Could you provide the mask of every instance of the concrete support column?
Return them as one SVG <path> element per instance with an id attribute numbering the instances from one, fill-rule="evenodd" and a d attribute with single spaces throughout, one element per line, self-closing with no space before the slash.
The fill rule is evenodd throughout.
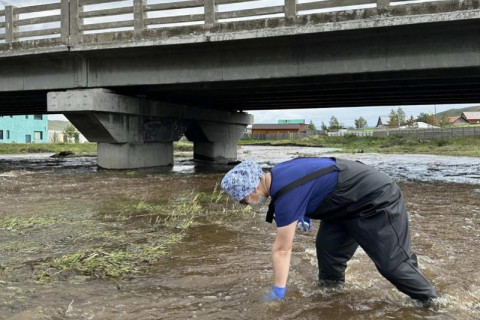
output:
<path id="1" fill-rule="evenodd" d="M 98 142 L 97 151 L 97 162 L 99 167 L 107 169 L 128 169 L 167 166 L 173 165 L 173 141 L 178 140 L 182 133 L 175 131 L 174 121 L 164 118 L 155 117 L 153 108 L 149 106 L 141 99 L 118 95 L 108 90 L 100 89 L 88 89 L 86 90 L 74 90 L 62 92 L 50 92 L 47 96 L 48 110 L 57 113 L 63 113 L 78 130 L 90 141 Z"/>
<path id="2" fill-rule="evenodd" d="M 173 165 L 173 141 L 168 142 L 144 143 L 128 142 L 130 143 L 98 143 L 97 150 L 98 158 L 97 163 L 99 167 L 106 169 L 130 169 L 156 167 Z"/>
<path id="3" fill-rule="evenodd" d="M 209 161 L 221 164 L 225 164 L 237 160 L 237 146 L 236 141 L 220 141 L 216 142 L 194 142 L 194 159 L 196 160 Z"/>
<path id="4" fill-rule="evenodd" d="M 203 121 L 199 121 L 197 124 L 197 130 L 200 129 L 201 133 L 188 130 L 186 133 L 188 139 L 194 142 L 194 159 L 198 160 L 211 161 L 217 163 L 226 163 L 237 160 L 237 142 L 242 136 L 245 130 L 246 124 L 223 123 Z"/>

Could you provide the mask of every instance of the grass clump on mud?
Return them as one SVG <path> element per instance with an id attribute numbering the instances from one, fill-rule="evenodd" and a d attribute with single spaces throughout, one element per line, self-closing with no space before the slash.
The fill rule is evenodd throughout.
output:
<path id="1" fill-rule="evenodd" d="M 123 204 L 118 208 L 105 213 L 101 219 L 106 227 L 110 226 L 114 230 L 99 235 L 89 248 L 81 249 L 70 254 L 55 258 L 45 262 L 38 267 L 36 280 L 40 282 L 48 281 L 57 276 L 82 275 L 97 278 L 111 277 L 116 278 L 127 276 L 138 272 L 168 254 L 172 246 L 180 242 L 184 236 L 187 229 L 193 224 L 200 207 L 194 197 L 190 202 L 170 202 L 163 205 L 148 203 L 144 200 L 130 204 Z M 98 247 L 98 237 L 103 238 L 103 244 Z"/>
<path id="2" fill-rule="evenodd" d="M 112 203 L 105 204 L 105 212 L 99 218 L 110 230 L 101 234 L 90 234 L 84 238 L 76 239 L 73 245 L 78 247 L 78 243 L 87 242 L 89 238 L 96 238 L 90 245 L 85 246 L 65 255 L 51 258 L 37 266 L 32 278 L 35 282 L 40 283 L 67 278 L 77 275 L 86 276 L 93 278 L 127 278 L 143 272 L 156 265 L 158 261 L 170 254 L 173 247 L 181 242 L 189 229 L 200 221 L 204 222 L 210 218 L 221 225 L 217 212 L 219 203 L 228 198 L 216 186 L 212 193 L 188 193 L 162 203 L 154 203 L 143 199 L 119 205 L 112 211 Z M 243 208 L 236 205 L 234 209 L 229 211 L 229 216 L 235 211 L 241 212 Z M 210 205 L 217 205 L 214 210 Z"/>
<path id="3" fill-rule="evenodd" d="M 34 283 L 41 284 L 59 281 L 84 281 L 90 279 L 126 279 L 153 272 L 159 268 L 162 260 L 171 255 L 174 249 L 187 237 L 193 236 L 188 230 L 206 225 L 229 226 L 232 222 L 243 217 L 243 213 L 252 209 L 234 203 L 223 193 L 218 183 L 206 189 L 202 186 L 168 192 L 159 197 L 156 193 L 124 196 L 120 193 L 112 197 L 92 203 L 88 198 L 78 198 L 74 201 L 66 199 L 59 202 L 50 202 L 40 207 L 26 207 L 24 211 L 7 213 L 0 217 L 0 255 L 6 258 L 0 262 L 0 278 L 6 284 L 15 283 L 29 279 Z"/>
<path id="4" fill-rule="evenodd" d="M 142 245 L 134 245 L 124 249 L 115 249 L 101 248 L 89 250 L 85 250 L 55 259 L 44 266 L 58 270 L 61 272 L 72 272 L 76 274 L 85 275 L 100 278 L 107 277 L 116 278 L 140 271 L 140 266 L 152 263 L 156 261 L 167 254 L 170 245 L 178 243 L 182 239 L 182 234 L 168 235 L 168 237 L 157 243 L 150 243 Z M 39 280 L 44 280 L 51 276 L 45 272 L 40 275 Z"/>
<path id="5" fill-rule="evenodd" d="M 19 229 L 27 228 L 37 226 L 42 226 L 49 225 L 61 222 L 63 220 L 58 218 L 48 217 L 33 216 L 31 217 L 17 217 L 0 219 L 0 229 L 9 231 Z"/>
<path id="6" fill-rule="evenodd" d="M 341 148 L 340 152 L 351 152 L 355 153 L 359 152 L 372 153 L 423 153 L 445 155 L 480 157 L 480 137 L 462 137 L 447 139 L 430 139 L 406 138 L 394 136 L 382 137 L 359 137 L 352 135 L 333 137 L 321 135 L 316 135 L 300 139 L 278 140 L 256 140 L 246 139 L 239 142 L 240 145 L 257 145 L 288 146 L 322 147 Z"/>

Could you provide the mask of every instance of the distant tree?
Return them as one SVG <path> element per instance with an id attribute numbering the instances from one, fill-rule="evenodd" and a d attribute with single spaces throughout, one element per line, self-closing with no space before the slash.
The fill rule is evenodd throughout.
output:
<path id="1" fill-rule="evenodd" d="M 53 143 L 57 143 L 59 141 L 59 137 L 57 132 L 54 132 L 53 134 L 52 141 Z"/>
<path id="2" fill-rule="evenodd" d="M 442 127 L 448 126 L 450 125 L 450 121 L 448 116 L 445 113 L 439 123 L 439 125 Z"/>
<path id="3" fill-rule="evenodd" d="M 426 123 L 434 126 L 438 126 L 439 124 L 439 123 L 435 115 L 431 114 L 430 114 L 427 119 Z"/>
<path id="4" fill-rule="evenodd" d="M 310 130 L 315 131 L 316 129 L 316 128 L 312 120 L 311 120 L 307 128 Z"/>
<path id="5" fill-rule="evenodd" d="M 332 116 L 329 123 L 330 124 L 329 127 L 330 130 L 335 130 L 342 129 L 343 127 L 340 123 L 338 119 L 334 116 Z"/>
<path id="6" fill-rule="evenodd" d="M 73 141 L 78 142 L 79 138 L 79 134 L 75 127 L 72 125 L 70 124 L 65 127 L 64 132 L 64 133 L 67 138 L 68 143 L 69 142 L 73 140 Z"/>
<path id="7" fill-rule="evenodd" d="M 326 131 L 328 130 L 328 127 L 323 121 L 321 125 L 321 130 Z"/>
<path id="8" fill-rule="evenodd" d="M 399 126 L 402 126 L 406 124 L 406 115 L 402 108 L 400 106 L 397 110 L 397 116 L 399 124 Z"/>
<path id="9" fill-rule="evenodd" d="M 361 117 L 355 120 L 355 128 L 359 129 L 366 128 L 367 126 L 367 122 L 361 115 Z"/>
<path id="10" fill-rule="evenodd" d="M 422 122 L 427 123 L 428 119 L 431 114 L 425 113 L 420 113 L 420 115 L 418 116 L 416 120 L 419 122 Z"/>
<path id="11" fill-rule="evenodd" d="M 400 123 L 399 120 L 397 112 L 394 112 L 396 111 L 392 109 L 390 113 L 389 118 L 388 126 L 391 128 L 397 128 L 401 125 L 398 124 Z"/>
<path id="12" fill-rule="evenodd" d="M 406 121 L 406 125 L 411 128 L 415 126 L 415 122 L 416 122 L 414 118 L 413 119 L 413 115 L 411 115 L 411 117 Z"/>

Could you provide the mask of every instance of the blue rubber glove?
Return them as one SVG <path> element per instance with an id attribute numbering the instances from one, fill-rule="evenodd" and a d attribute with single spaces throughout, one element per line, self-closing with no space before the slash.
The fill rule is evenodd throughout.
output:
<path id="1" fill-rule="evenodd" d="M 311 219 L 307 217 L 303 217 L 298 220 L 297 227 L 298 230 L 303 230 L 301 231 L 307 232 L 312 228 L 312 224 Z"/>
<path id="2" fill-rule="evenodd" d="M 272 290 L 263 298 L 263 301 L 266 302 L 278 301 L 284 299 L 285 295 L 286 288 L 284 286 L 283 288 L 281 287 L 274 286 Z"/>

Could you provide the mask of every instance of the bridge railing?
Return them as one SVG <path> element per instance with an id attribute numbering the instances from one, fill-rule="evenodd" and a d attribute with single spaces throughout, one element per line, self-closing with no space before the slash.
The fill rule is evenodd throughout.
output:
<path id="1" fill-rule="evenodd" d="M 260 19 L 275 17 L 293 18 L 314 12 L 324 12 L 363 8 L 385 8 L 391 5 L 407 5 L 409 1 L 399 0 L 274 0 L 267 2 L 263 0 L 187 0 L 158 3 L 158 0 L 59 0 L 55 3 L 21 7 L 6 6 L 4 10 L 0 10 L 0 43 L 12 44 L 39 38 L 55 38 L 58 43 L 68 45 L 82 42 L 83 37 L 89 34 L 116 33 L 130 33 L 137 37 L 143 35 L 147 30 L 169 28 L 187 25 L 202 25 L 208 28 L 227 21 Z M 434 2 L 439 0 L 430 0 Z"/>
<path id="2" fill-rule="evenodd" d="M 48 38 L 51 37 L 56 37 L 64 41 L 68 41 L 68 12 L 69 0 L 59 0 L 58 3 L 36 5 L 32 6 L 20 7 L 6 6 L 4 10 L 0 10 L 0 40 L 10 43 L 27 40 L 38 37 Z M 2 34 L 1 29 L 4 30 Z"/>
<path id="3" fill-rule="evenodd" d="M 0 10 L 0 41 L 5 41 L 5 36 L 6 38 L 5 31 L 1 32 L 1 30 L 5 30 L 5 24 L 6 26 L 5 19 L 5 10 Z"/>

